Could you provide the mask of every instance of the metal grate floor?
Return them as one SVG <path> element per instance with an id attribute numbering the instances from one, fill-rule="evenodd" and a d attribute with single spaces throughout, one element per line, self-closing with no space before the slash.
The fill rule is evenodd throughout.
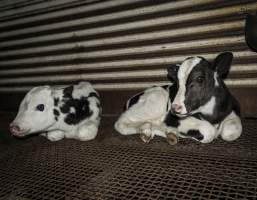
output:
<path id="1" fill-rule="evenodd" d="M 257 121 L 249 120 L 244 122 L 244 134 L 240 139 L 232 143 L 225 142 L 220 139 L 211 144 L 200 144 L 191 140 L 180 140 L 176 146 L 169 146 L 164 140 L 156 138 L 148 144 L 143 144 L 137 136 L 127 137 L 116 135 L 111 128 L 106 128 L 95 141 L 83 142 L 67 139 L 57 142 L 51 142 L 41 137 L 32 137 L 15 144 L 10 145 L 0 152 L 0 199 L 7 200 L 17 199 L 21 200 L 62 199 L 115 199 L 119 200 L 124 199 L 197 199 L 257 199 Z"/>

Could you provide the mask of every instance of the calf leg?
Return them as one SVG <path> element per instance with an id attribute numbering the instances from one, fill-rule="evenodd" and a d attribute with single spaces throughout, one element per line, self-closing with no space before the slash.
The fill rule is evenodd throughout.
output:
<path id="1" fill-rule="evenodd" d="M 174 145 L 178 143 L 178 139 L 176 135 L 173 133 L 167 133 L 166 135 L 167 141 L 170 145 Z"/>
<path id="2" fill-rule="evenodd" d="M 149 143 L 151 139 L 153 139 L 154 134 L 153 136 L 152 131 L 152 127 L 151 123 L 145 122 L 147 123 L 142 124 L 139 129 L 140 137 L 141 138 L 143 142 L 148 143 Z"/>
<path id="3" fill-rule="evenodd" d="M 154 121 L 154 122 L 159 121 L 163 118 L 166 112 L 167 103 L 168 99 L 168 94 L 163 88 L 157 87 L 147 89 L 144 93 L 140 98 L 137 103 L 132 106 L 122 114 L 118 120 L 115 124 L 115 129 L 120 133 L 124 135 L 136 134 L 143 130 L 143 132 L 146 131 L 147 138 L 145 138 L 142 140 L 147 141 L 148 136 L 151 139 L 150 135 L 149 130 L 144 130 L 150 125 L 145 125 L 146 123 Z"/>
<path id="4" fill-rule="evenodd" d="M 222 122 L 220 129 L 221 131 L 221 136 L 223 140 L 227 141 L 231 141 L 235 140 L 240 137 L 240 136 L 242 132 L 242 126 L 240 118 L 233 112 Z"/>
<path id="5" fill-rule="evenodd" d="M 122 114 L 120 118 L 116 121 L 114 126 L 116 130 L 117 131 L 123 135 L 129 135 L 138 133 L 138 129 L 137 128 L 138 124 L 137 123 L 133 123 L 129 121 L 126 117 L 126 115 Z"/>
<path id="6" fill-rule="evenodd" d="M 209 143 L 211 142 L 217 137 L 218 133 L 217 129 L 211 124 L 207 121 L 198 119 L 193 117 L 187 117 L 187 118 L 180 120 L 180 124 L 178 127 L 178 132 L 182 134 L 180 135 L 183 137 L 189 137 L 198 141 L 202 143 Z"/>
<path id="7" fill-rule="evenodd" d="M 57 141 L 63 139 L 64 137 L 65 136 L 63 131 L 59 130 L 53 130 L 55 131 L 50 131 L 46 133 L 46 137 L 51 141 Z"/>
<path id="8" fill-rule="evenodd" d="M 77 138 L 82 141 L 86 141 L 94 139 L 96 137 L 98 130 L 98 126 L 99 122 L 91 121 L 84 123 L 79 126 L 77 132 Z"/>
<path id="9" fill-rule="evenodd" d="M 152 132 L 153 136 L 157 135 L 158 136 L 166 138 L 167 142 L 171 145 L 173 145 L 177 144 L 178 140 L 177 136 L 179 135 L 177 129 L 173 127 L 169 127 L 166 125 L 162 123 L 163 124 L 157 125 L 153 125 L 152 128 Z"/>

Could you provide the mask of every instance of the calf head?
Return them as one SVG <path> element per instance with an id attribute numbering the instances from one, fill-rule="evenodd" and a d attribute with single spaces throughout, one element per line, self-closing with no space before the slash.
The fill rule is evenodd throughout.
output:
<path id="1" fill-rule="evenodd" d="M 214 106 L 210 104 L 215 104 L 213 97 L 215 92 L 215 88 L 219 87 L 225 87 L 223 80 L 228 74 L 233 56 L 233 54 L 229 52 L 225 52 L 218 55 L 212 63 L 208 61 L 202 57 L 190 57 L 184 60 L 181 65 L 175 65 L 168 68 L 168 77 L 172 79 L 177 86 L 178 91 L 172 103 L 172 111 L 179 116 L 185 116 L 193 114 L 199 112 L 200 108 L 205 105 L 208 104 L 209 107 Z"/>
<path id="2" fill-rule="evenodd" d="M 10 125 L 10 130 L 13 135 L 18 136 L 24 136 L 28 135 L 32 133 L 40 132 L 45 130 L 51 126 L 56 122 L 53 113 L 54 101 L 52 97 L 52 92 L 50 86 L 43 86 L 39 87 L 36 87 L 30 90 L 26 95 L 22 101 L 19 107 L 18 113 L 15 119 Z"/>

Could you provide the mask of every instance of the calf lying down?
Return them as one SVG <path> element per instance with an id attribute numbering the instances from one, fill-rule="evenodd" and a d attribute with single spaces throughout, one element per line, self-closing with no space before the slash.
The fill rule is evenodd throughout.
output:
<path id="1" fill-rule="evenodd" d="M 48 86 L 35 87 L 28 92 L 21 103 L 16 117 L 10 125 L 10 130 L 13 135 L 21 137 L 40 132 L 44 136 L 53 141 L 59 140 L 65 137 L 77 139 L 83 141 L 94 139 L 96 137 L 100 120 L 101 107 L 98 93 L 94 90 L 90 83 L 86 82 L 82 82 L 78 84 L 63 88 L 56 88 Z"/>
<path id="2" fill-rule="evenodd" d="M 126 105 L 126 109 L 115 123 L 115 129 L 122 134 L 125 135 L 140 133 L 141 139 L 145 142 L 149 142 L 155 135 L 167 138 L 170 144 L 170 139 L 175 140 L 171 137 L 174 133 L 177 137 L 190 138 L 205 143 L 211 142 L 219 136 L 226 141 L 232 141 L 241 136 L 242 128 L 240 117 L 240 107 L 237 101 L 230 93 L 223 81 L 228 74 L 233 56 L 232 53 L 226 52 L 217 56 L 213 63 L 211 63 L 201 57 L 192 57 L 188 58 L 180 65 L 171 66 L 168 70 L 168 77 L 173 80 L 173 84 L 160 87 L 153 87 L 148 89 L 143 92 L 136 95 L 129 99 Z"/>

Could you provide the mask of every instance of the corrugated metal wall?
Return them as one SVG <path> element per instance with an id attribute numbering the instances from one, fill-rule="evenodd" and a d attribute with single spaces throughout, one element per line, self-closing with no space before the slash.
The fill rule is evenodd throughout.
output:
<path id="1" fill-rule="evenodd" d="M 257 54 L 251 51 L 246 45 L 244 38 L 244 19 L 246 13 L 257 10 L 257 0 L 251 0 L 119 0 L 0 0 L 0 92 L 10 93 L 23 92 L 34 86 L 43 84 L 62 85 L 82 80 L 87 80 L 92 82 L 98 90 L 119 90 L 141 88 L 166 83 L 166 68 L 169 64 L 180 62 L 186 57 L 194 55 L 200 55 L 212 60 L 220 51 L 233 51 L 235 58 L 227 83 L 231 87 L 242 88 L 257 87 Z"/>

